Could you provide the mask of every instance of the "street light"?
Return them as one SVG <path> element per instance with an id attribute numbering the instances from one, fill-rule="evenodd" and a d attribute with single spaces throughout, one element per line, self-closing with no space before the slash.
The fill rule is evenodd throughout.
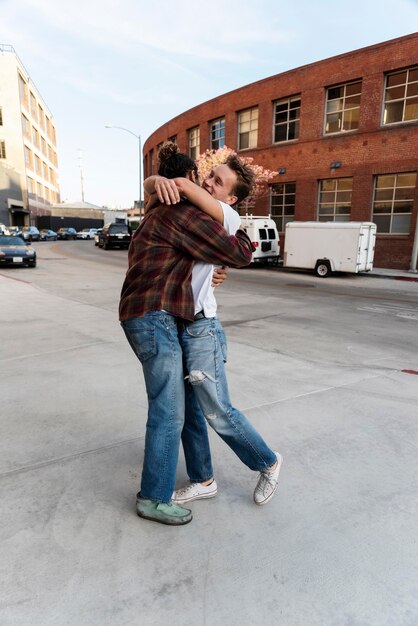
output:
<path id="1" fill-rule="evenodd" d="M 136 134 L 130 130 L 125 128 L 112 125 L 105 125 L 105 128 L 112 128 L 122 130 L 132 135 L 138 139 L 139 161 L 139 208 L 142 209 L 142 171 L 141 167 L 142 157 L 141 136 Z"/>

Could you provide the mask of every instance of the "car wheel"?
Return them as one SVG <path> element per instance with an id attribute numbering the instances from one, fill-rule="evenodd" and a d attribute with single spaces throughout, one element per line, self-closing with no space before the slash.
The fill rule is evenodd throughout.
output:
<path id="1" fill-rule="evenodd" d="M 28 266 L 29 267 L 35 268 L 37 263 L 35 259 L 34 261 L 30 262 Z"/>

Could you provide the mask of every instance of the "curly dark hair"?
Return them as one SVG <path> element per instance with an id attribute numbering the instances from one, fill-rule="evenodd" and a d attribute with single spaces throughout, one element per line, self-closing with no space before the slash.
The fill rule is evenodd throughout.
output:
<path id="1" fill-rule="evenodd" d="M 180 152 L 177 144 L 167 141 L 161 147 L 158 153 L 158 174 L 170 179 L 178 177 L 186 177 L 189 172 L 193 172 L 197 178 L 198 173 L 196 163 L 187 155 Z"/>

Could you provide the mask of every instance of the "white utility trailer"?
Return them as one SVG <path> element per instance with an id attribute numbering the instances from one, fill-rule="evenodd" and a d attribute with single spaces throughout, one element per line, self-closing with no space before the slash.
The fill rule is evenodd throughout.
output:
<path id="1" fill-rule="evenodd" d="M 286 224 L 283 267 L 313 269 L 319 277 L 325 277 L 336 271 L 357 273 L 372 271 L 376 234 L 376 224 L 369 222 L 305 222 L 293 221 Z"/>

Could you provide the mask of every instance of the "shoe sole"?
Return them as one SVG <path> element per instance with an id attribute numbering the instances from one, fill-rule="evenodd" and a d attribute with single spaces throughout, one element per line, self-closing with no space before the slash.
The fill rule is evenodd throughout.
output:
<path id="1" fill-rule="evenodd" d="M 137 510 L 137 514 L 140 518 L 159 523 L 166 525 L 174 526 L 178 526 L 185 525 L 191 522 L 193 518 L 192 515 L 189 520 L 188 518 L 186 521 L 172 522 L 174 521 L 168 521 L 154 517 L 149 516 L 141 514 Z"/>
<path id="2" fill-rule="evenodd" d="M 216 491 L 216 492 L 208 494 L 204 494 L 195 496 L 185 499 L 178 500 L 174 498 L 171 500 L 177 504 L 184 504 L 193 501 L 203 499 L 208 499 L 213 498 L 217 495 L 218 491 Z"/>
<path id="3" fill-rule="evenodd" d="M 283 458 L 280 454 L 280 464 L 279 473 L 277 477 L 277 479 L 276 486 L 274 490 L 264 501 L 260 502 L 257 502 L 254 497 L 253 499 L 254 501 L 257 506 L 262 506 L 266 504 L 272 499 L 276 492 L 278 487 L 278 482 L 281 470 L 283 463 Z"/>

